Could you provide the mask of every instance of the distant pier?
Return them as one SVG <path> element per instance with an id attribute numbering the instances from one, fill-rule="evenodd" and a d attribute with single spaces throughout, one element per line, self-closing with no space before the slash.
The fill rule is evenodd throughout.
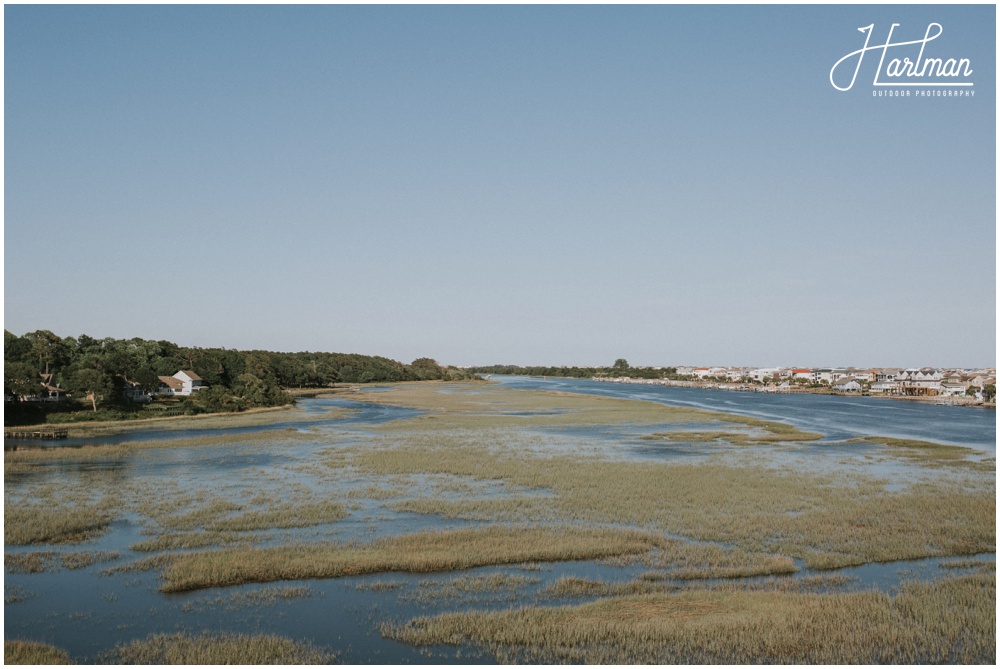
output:
<path id="1" fill-rule="evenodd" d="M 68 429 L 60 429 L 29 430 L 4 429 L 4 440 L 62 440 L 68 438 Z M 5 450 L 17 450 L 17 445 L 7 445 L 5 442 Z"/>

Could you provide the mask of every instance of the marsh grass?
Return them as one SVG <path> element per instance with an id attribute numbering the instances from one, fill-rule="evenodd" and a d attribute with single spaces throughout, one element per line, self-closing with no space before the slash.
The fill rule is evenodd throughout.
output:
<path id="1" fill-rule="evenodd" d="M 678 586 L 646 579 L 638 579 L 622 583 L 606 582 L 572 576 L 563 576 L 543 591 L 543 596 L 552 598 L 583 597 L 605 597 L 669 592 L 679 590 Z"/>
<path id="2" fill-rule="evenodd" d="M 115 435 L 136 430 L 154 429 L 159 430 L 216 429 L 263 426 L 279 422 L 301 422 L 305 424 L 319 420 L 330 420 L 349 414 L 351 410 L 336 408 L 332 408 L 325 412 L 306 412 L 299 407 L 289 406 L 254 408 L 238 413 L 223 413 L 188 416 L 161 417 L 127 420 L 105 421 L 82 424 L 64 424 L 69 429 L 71 438 L 83 438 Z M 26 431 L 51 428 L 51 424 L 18 427 Z"/>
<path id="3" fill-rule="evenodd" d="M 85 540 L 105 532 L 114 519 L 114 512 L 103 504 L 55 507 L 36 504 L 8 504 L 5 499 L 4 510 L 4 539 L 6 545 L 27 545 L 31 544 L 76 542 Z"/>
<path id="4" fill-rule="evenodd" d="M 463 612 L 415 619 L 405 624 L 383 623 L 382 633 L 390 638 L 418 645 L 471 643 L 489 650 L 501 661 L 539 663 L 658 664 L 757 663 L 774 664 L 995 663 L 995 575 L 980 574 L 928 584 L 909 584 L 893 597 L 874 591 L 829 594 L 705 589 L 607 598 L 574 607 L 530 607 L 500 612 Z"/>
<path id="5" fill-rule="evenodd" d="M 51 645 L 32 641 L 4 640 L 4 664 L 23 665 L 71 664 L 70 658 L 66 652 Z"/>
<path id="6" fill-rule="evenodd" d="M 376 581 L 366 582 L 356 584 L 355 589 L 359 591 L 365 591 L 380 592 L 396 590 L 407 586 L 407 581 L 374 580 Z"/>
<path id="7" fill-rule="evenodd" d="M 119 552 L 115 551 L 74 551 L 60 554 L 60 559 L 63 567 L 67 569 L 72 570 L 83 568 L 99 563 L 117 560 L 121 557 Z"/>
<path id="8" fill-rule="evenodd" d="M 203 548 L 212 546 L 249 545 L 261 540 L 260 536 L 234 532 L 201 531 L 170 534 L 162 534 L 153 539 L 144 540 L 129 546 L 130 550 L 138 552 L 155 552 L 169 550 Z"/>
<path id="9" fill-rule="evenodd" d="M 562 561 L 596 559 L 612 555 L 635 555 L 645 553 L 664 544 L 663 539 L 652 534 L 629 530 L 490 526 L 475 529 L 429 532 L 380 539 L 366 544 L 313 544 L 239 550 L 229 549 L 176 555 L 165 572 L 161 591 L 171 592 L 258 582 L 315 578 L 330 578 L 395 571 L 422 572 L 449 571 L 474 567 L 536 561 Z"/>
<path id="10" fill-rule="evenodd" d="M 488 595 L 487 600 L 494 601 L 499 599 L 512 600 L 518 595 L 518 591 L 526 586 L 540 583 L 541 579 L 518 574 L 495 573 L 482 575 L 464 575 L 449 579 L 424 579 L 418 582 L 416 591 L 406 598 L 426 604 L 443 600 L 469 599 L 470 595 L 474 601 L 482 601 L 481 595 Z"/>
<path id="11" fill-rule="evenodd" d="M 12 604 L 24 601 L 36 595 L 35 594 L 26 590 L 26 589 L 19 585 L 9 585 L 5 583 L 4 588 L 5 595 L 4 600 L 4 604 Z"/>
<path id="12" fill-rule="evenodd" d="M 159 554 L 107 568 L 101 570 L 101 575 L 110 576 L 121 573 L 138 572 L 149 571 L 155 569 L 163 568 L 171 564 L 177 557 L 173 554 Z"/>
<path id="13" fill-rule="evenodd" d="M 912 439 L 904 439 L 875 436 L 866 436 L 852 439 L 844 443 L 865 443 L 883 445 L 895 456 L 904 458 L 926 466 L 942 466 L 963 468 L 989 472 L 995 471 L 995 462 L 969 459 L 979 453 L 975 450 L 970 448 Z"/>
<path id="14" fill-rule="evenodd" d="M 769 431 L 762 433 L 752 433 L 733 431 L 690 431 L 682 430 L 670 432 L 656 433 L 640 436 L 644 440 L 665 441 L 685 443 L 712 442 L 726 442 L 733 445 L 742 446 L 753 446 L 791 442 L 813 441 L 822 438 L 820 434 L 795 431 L 791 432 L 775 433 Z M 779 423 L 775 425 L 784 425 Z"/>
<path id="15" fill-rule="evenodd" d="M 995 560 L 977 559 L 969 559 L 965 560 L 952 560 L 939 563 L 939 568 L 948 569 L 968 569 L 995 570 L 996 564 Z"/>
<path id="16" fill-rule="evenodd" d="M 278 505 L 267 510 L 257 510 L 247 511 L 237 516 L 216 520 L 207 525 L 208 531 L 223 532 L 242 532 L 254 530 L 297 528 L 329 523 L 346 518 L 349 514 L 343 505 L 328 501 L 318 501 L 318 502 Z"/>
<path id="17" fill-rule="evenodd" d="M 244 506 L 230 500 L 221 498 L 213 498 L 207 503 L 192 510 L 169 516 L 156 518 L 160 525 L 170 530 L 177 531 L 189 531 L 218 522 L 225 516 L 235 511 L 241 511 Z"/>
<path id="18" fill-rule="evenodd" d="M 276 445 L 295 442 L 311 442 L 324 438 L 317 432 L 301 432 L 293 427 L 279 430 L 267 430 L 259 432 L 213 435 L 174 439 L 131 441 L 105 445 L 64 446 L 4 451 L 5 472 L 21 472 L 30 470 L 32 465 L 54 462 L 79 462 L 88 463 L 120 460 L 132 456 L 138 451 L 151 449 L 208 447 L 238 444 L 257 444 L 264 443 Z"/>
<path id="19" fill-rule="evenodd" d="M 263 606 L 271 606 L 279 602 L 310 597 L 314 594 L 309 586 L 285 586 L 283 587 L 268 587 L 242 592 L 232 593 L 228 597 L 218 596 L 198 599 L 186 602 L 181 609 L 185 612 L 200 611 L 221 608 L 232 611 Z"/>
<path id="20" fill-rule="evenodd" d="M 484 481 L 497 481 L 520 490 L 535 490 L 536 494 L 461 500 L 432 497 L 404 500 L 392 505 L 393 509 L 480 521 L 611 523 L 657 529 L 703 541 L 737 544 L 745 550 L 799 557 L 815 568 L 832 568 L 871 562 L 992 551 L 995 544 L 995 487 L 992 481 L 916 483 L 902 490 L 889 491 L 882 481 L 858 475 L 843 478 L 792 471 L 781 471 L 754 464 L 733 466 L 711 461 L 696 464 L 674 461 L 635 462 L 588 457 L 531 455 L 516 447 L 508 433 L 439 430 L 434 436 L 394 434 L 381 445 L 348 452 L 352 466 L 381 475 L 422 474 L 449 474 Z"/>
<path id="21" fill-rule="evenodd" d="M 49 551 L 37 551 L 28 553 L 5 553 L 4 560 L 5 571 L 12 573 L 25 573 L 27 574 L 44 572 L 50 568 L 56 553 Z"/>
<path id="22" fill-rule="evenodd" d="M 198 664 L 207 665 L 230 664 L 331 664 L 335 659 L 335 655 L 306 643 L 271 635 L 217 634 L 204 633 L 197 636 L 179 634 L 171 635 L 159 634 L 118 646 L 104 659 L 123 664 Z"/>

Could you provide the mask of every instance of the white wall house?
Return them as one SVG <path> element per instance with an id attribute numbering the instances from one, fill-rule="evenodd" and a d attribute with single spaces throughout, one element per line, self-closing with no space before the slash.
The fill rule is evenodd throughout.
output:
<path id="1" fill-rule="evenodd" d="M 875 394 L 899 394 L 899 384 L 894 380 L 884 380 L 882 381 L 878 381 L 871 385 L 870 389 L 870 393 Z"/>
<path id="2" fill-rule="evenodd" d="M 961 383 L 949 382 L 942 382 L 940 385 L 940 394 L 948 396 L 963 396 L 966 394 L 967 386 Z"/>
<path id="3" fill-rule="evenodd" d="M 832 383 L 833 379 L 832 375 L 834 370 L 828 369 L 814 369 L 812 372 L 812 379 L 813 383 L 819 383 L 823 382 Z"/>
<path id="4" fill-rule="evenodd" d="M 902 384 L 904 394 L 911 395 L 932 395 L 937 393 L 941 387 L 941 382 L 943 375 L 940 371 L 932 368 L 923 368 L 919 369 L 908 369 L 901 373 L 899 378 Z"/>
<path id="5" fill-rule="evenodd" d="M 833 389 L 842 392 L 861 392 L 861 385 L 857 380 L 852 377 L 845 377 L 839 379 L 833 383 Z"/>
<path id="6" fill-rule="evenodd" d="M 162 376 L 158 377 L 162 384 L 158 392 L 159 395 L 172 396 L 189 396 L 198 391 L 207 388 L 200 377 L 191 370 L 182 370 L 171 376 Z"/>

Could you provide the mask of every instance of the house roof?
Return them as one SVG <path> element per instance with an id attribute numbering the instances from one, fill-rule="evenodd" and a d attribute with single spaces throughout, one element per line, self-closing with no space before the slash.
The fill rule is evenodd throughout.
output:
<path id="1" fill-rule="evenodd" d="M 181 370 L 177 373 L 182 373 L 189 377 L 191 380 L 198 381 L 202 380 L 200 376 L 199 376 L 194 372 L 190 370 Z"/>
<path id="2" fill-rule="evenodd" d="M 183 389 L 183 384 L 180 380 L 173 377 L 167 376 L 159 376 L 158 379 L 165 385 L 175 390 L 179 390 Z"/>

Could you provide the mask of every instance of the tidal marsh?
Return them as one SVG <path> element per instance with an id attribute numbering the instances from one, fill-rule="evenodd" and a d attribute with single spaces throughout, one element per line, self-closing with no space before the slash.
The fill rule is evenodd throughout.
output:
<path id="1" fill-rule="evenodd" d="M 710 463 L 636 462 L 566 456 L 542 457 L 526 456 L 521 449 L 491 446 L 499 441 L 492 433 L 452 435 L 443 427 L 433 440 L 419 436 L 384 441 L 385 446 L 355 450 L 348 462 L 376 474 L 446 473 L 481 480 L 498 480 L 521 489 L 546 493 L 489 499 L 455 500 L 427 498 L 398 502 L 395 508 L 479 521 L 532 521 L 615 524 L 645 527 L 704 541 L 734 543 L 747 550 L 784 553 L 805 560 L 809 566 L 827 568 L 869 562 L 986 552 L 995 545 L 995 485 L 985 481 L 972 491 L 956 482 L 914 484 L 904 491 L 889 491 L 882 480 L 858 476 L 846 480 L 796 472 L 783 472 L 764 466 L 732 466 Z"/>
<path id="2" fill-rule="evenodd" d="M 5 508 L 53 511 L 95 510 L 111 520 L 107 527 L 69 538 L 81 546 L 44 546 L 8 559 L 8 638 L 23 638 L 51 613 L 72 656 L 83 661 L 122 661 L 106 651 L 119 642 L 187 629 L 267 629 L 290 638 L 327 639 L 339 616 L 370 630 L 389 616 L 401 619 L 481 604 L 495 608 L 511 602 L 543 608 L 555 598 L 703 597 L 740 598 L 770 610 L 779 595 L 844 595 L 873 583 L 895 598 L 902 566 L 871 567 L 874 561 L 991 553 L 995 544 L 995 477 L 990 470 L 966 467 L 958 458 L 908 458 L 907 446 L 814 439 L 815 434 L 778 422 L 640 402 L 503 388 L 489 384 L 406 384 L 380 393 L 355 393 L 351 399 L 409 404 L 422 412 L 333 400 L 307 400 L 306 411 L 318 415 L 337 401 L 358 412 L 344 423 L 314 423 L 308 432 L 270 428 L 249 434 L 202 435 L 146 446 L 141 442 L 67 449 L 60 453 L 22 451 L 5 460 L 5 471 L 26 466 L 5 485 Z M 397 663 L 419 658 L 415 649 L 369 638 L 346 650 L 348 661 Z M 972 564 L 947 570 L 924 560 L 920 579 L 963 575 L 988 569 Z M 48 579 L 71 578 L 80 585 L 80 598 L 53 598 Z M 311 596 L 300 579 L 333 578 L 331 595 Z M 483 643 L 504 659 L 535 657 L 534 651 Z M 120 559 L 98 570 L 62 571 L 71 563 Z M 866 564 L 849 572 L 816 573 L 813 569 Z M 603 657 L 567 649 L 562 659 Z M 186 592 L 214 586 L 235 586 L 229 592 Z M 108 626 L 98 642 L 91 633 L 96 625 Z M 243 584 L 294 581 L 271 587 Z M 658 445 L 647 436 L 667 435 Z M 810 458 L 823 466 L 802 466 Z"/>
<path id="3" fill-rule="evenodd" d="M 159 634 L 118 646 L 107 659 L 116 663 L 127 664 L 196 664 L 207 665 L 230 664 L 331 664 L 336 658 L 334 653 L 319 649 L 310 644 L 272 635 L 216 634 L 203 633 L 197 636 L 178 634 Z"/>
<path id="4" fill-rule="evenodd" d="M 520 527 L 486 527 L 481 529 L 428 532 L 388 538 L 365 544 L 310 544 L 239 550 L 227 549 L 177 555 L 163 574 L 162 592 L 174 592 L 247 583 L 314 578 L 332 578 L 394 571 L 419 572 L 450 571 L 480 566 L 510 564 L 533 561 L 591 560 L 614 555 L 633 555 L 645 553 L 663 544 L 663 540 L 655 535 L 629 530 Z"/>
<path id="5" fill-rule="evenodd" d="M 612 597 L 573 607 L 527 607 L 511 611 L 449 613 L 399 624 L 385 623 L 381 629 L 387 637 L 413 644 L 473 644 L 487 648 L 501 661 L 538 663 L 661 664 L 773 663 L 777 664 L 994 663 L 996 639 L 995 618 L 995 574 L 984 574 L 911 585 L 894 597 L 873 591 L 836 594 L 702 590 Z"/>

